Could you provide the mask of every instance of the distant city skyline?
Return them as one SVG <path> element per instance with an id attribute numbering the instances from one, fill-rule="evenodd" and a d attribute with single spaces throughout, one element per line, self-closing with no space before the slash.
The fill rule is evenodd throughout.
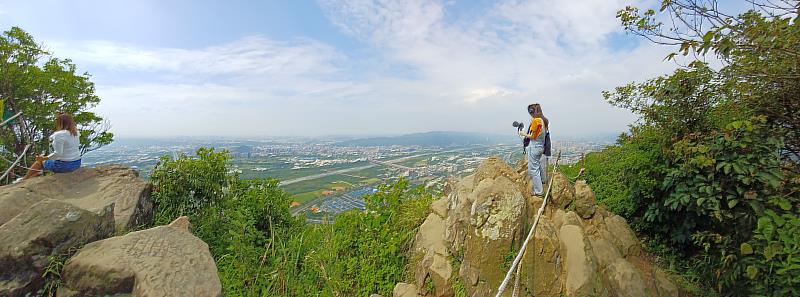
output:
<path id="1" fill-rule="evenodd" d="M 657 9 L 658 1 L 599 0 L 595 1 L 443 1 L 235 1 L 66 1 L 46 0 L 18 1 L 0 0 L 0 30 L 19 25 L 59 58 L 72 58 L 80 72 L 89 72 L 102 100 L 96 111 L 111 122 L 113 131 L 119 138 L 194 136 L 246 137 L 352 135 L 375 136 L 434 131 L 461 131 L 500 134 L 512 133 L 511 121 L 528 121 L 525 105 L 540 102 L 556 134 L 571 137 L 619 134 L 637 117 L 604 102 L 600 92 L 635 81 L 641 81 L 675 70 L 676 64 L 661 60 L 671 50 L 624 33 L 614 14 L 627 5 Z M 728 4 L 733 12 L 742 11 L 747 4 Z"/>

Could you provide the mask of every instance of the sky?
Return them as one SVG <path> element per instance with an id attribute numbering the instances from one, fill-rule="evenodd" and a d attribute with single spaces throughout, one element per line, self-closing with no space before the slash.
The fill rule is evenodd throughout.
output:
<path id="1" fill-rule="evenodd" d="M 514 134 L 513 121 L 528 121 L 527 104 L 541 103 L 555 137 L 586 137 L 621 133 L 637 118 L 628 111 L 610 106 L 601 97 L 601 91 L 671 72 L 677 65 L 662 60 L 671 49 L 654 45 L 633 35 L 625 34 L 614 15 L 628 4 L 649 9 L 661 1 L 592 0 L 580 1 L 538 0 L 525 1 L 443 0 L 355 0 L 351 1 L 259 0 L 203 1 L 179 0 L 97 1 L 0 0 L 0 31 L 18 25 L 57 57 L 72 59 L 80 71 L 90 73 L 102 102 L 93 110 L 111 122 L 113 132 L 119 137 L 225 136 L 238 137 L 347 135 L 393 135 L 429 131 L 465 131 L 502 134 Z"/>

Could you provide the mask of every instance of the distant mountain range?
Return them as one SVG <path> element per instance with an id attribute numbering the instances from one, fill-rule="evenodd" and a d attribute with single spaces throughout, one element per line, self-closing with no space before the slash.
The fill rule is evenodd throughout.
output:
<path id="1" fill-rule="evenodd" d="M 504 135 L 464 132 L 438 131 L 433 132 L 418 133 L 388 137 L 375 137 L 341 141 L 337 144 L 341 146 L 389 146 L 393 145 L 410 146 L 415 145 L 429 147 L 439 147 L 458 146 L 482 144 L 488 145 L 513 143 L 520 141 L 515 134 Z"/>

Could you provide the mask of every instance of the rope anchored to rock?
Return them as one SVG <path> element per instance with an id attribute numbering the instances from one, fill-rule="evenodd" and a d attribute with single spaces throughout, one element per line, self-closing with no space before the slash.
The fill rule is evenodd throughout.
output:
<path id="1" fill-rule="evenodd" d="M 25 155 L 27 151 L 31 146 L 32 145 L 28 144 L 14 162 L 3 174 L 4 175 L 0 176 L 0 180 L 2 180 L 12 171 L 14 167 L 18 165 L 18 164 L 22 159 Z"/>
<path id="2" fill-rule="evenodd" d="M 513 294 L 513 296 L 517 296 L 518 292 L 519 277 L 519 265 L 526 250 L 528 244 L 533 237 L 540 218 L 545 208 L 552 188 L 553 180 L 553 176 L 558 168 L 559 160 L 560 162 L 561 152 L 559 151 L 552 173 L 549 177 L 548 187 L 545 194 L 542 204 L 538 211 L 533 224 L 523 244 L 513 262 L 503 281 L 499 287 L 496 297 L 500 297 L 505 290 L 516 269 L 516 278 Z"/>

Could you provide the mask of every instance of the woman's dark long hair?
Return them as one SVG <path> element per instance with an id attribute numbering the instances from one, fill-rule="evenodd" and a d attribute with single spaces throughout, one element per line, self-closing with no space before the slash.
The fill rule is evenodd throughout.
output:
<path id="1" fill-rule="evenodd" d="M 540 104 L 536 103 L 529 105 L 529 113 L 530 113 L 532 117 L 537 118 L 537 117 L 542 119 L 544 123 L 545 128 L 549 130 L 549 121 L 543 114 L 542 109 Z"/>
<path id="2" fill-rule="evenodd" d="M 77 126 L 73 118 L 70 114 L 66 113 L 59 113 L 56 117 L 55 126 L 57 131 L 65 130 L 69 131 L 72 136 L 78 136 Z"/>

